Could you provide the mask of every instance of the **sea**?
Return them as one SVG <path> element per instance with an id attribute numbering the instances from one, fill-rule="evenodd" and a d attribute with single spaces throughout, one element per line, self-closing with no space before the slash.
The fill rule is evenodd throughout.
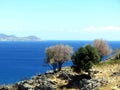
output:
<path id="1" fill-rule="evenodd" d="M 31 42 L 7 42 L 9 41 L 4 42 L 0 42 L 0 84 L 12 84 L 25 79 L 29 79 L 31 77 L 40 73 L 45 73 L 47 71 L 52 69 L 52 67 L 44 62 L 45 58 L 45 49 L 50 46 L 58 44 L 65 44 L 73 47 L 74 52 L 75 51 L 80 47 L 84 45 L 91 44 L 91 46 L 93 42 L 91 41 L 60 41 L 51 40 L 47 41 Z M 120 41 L 109 41 L 108 43 L 110 47 L 114 50 L 115 49 L 120 48 Z M 72 61 L 68 61 L 64 63 L 63 66 L 70 66 L 72 65 Z"/>

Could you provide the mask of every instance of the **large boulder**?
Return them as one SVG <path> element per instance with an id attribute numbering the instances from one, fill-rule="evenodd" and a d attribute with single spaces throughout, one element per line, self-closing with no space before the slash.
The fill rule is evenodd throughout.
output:
<path id="1" fill-rule="evenodd" d="M 15 86 L 17 90 L 28 90 L 29 86 L 27 83 L 26 83 L 18 82 L 20 83 L 16 83 Z"/>
<path id="2" fill-rule="evenodd" d="M 103 78 L 99 79 L 89 79 L 91 80 L 86 79 L 82 79 L 80 82 L 79 86 L 80 90 L 95 90 L 101 86 L 105 85 L 109 82 L 105 79 Z"/>
<path id="3" fill-rule="evenodd" d="M 36 86 L 35 86 L 34 90 L 56 90 L 56 88 L 55 84 L 51 83 L 53 82 L 47 81 L 42 81 Z"/>
<path id="4" fill-rule="evenodd" d="M 16 86 L 17 90 L 56 90 L 56 84 L 52 82 L 47 79 L 46 75 L 43 75 L 39 76 L 35 76 L 30 79 L 31 80 L 26 80 L 16 83 L 15 88 Z"/>

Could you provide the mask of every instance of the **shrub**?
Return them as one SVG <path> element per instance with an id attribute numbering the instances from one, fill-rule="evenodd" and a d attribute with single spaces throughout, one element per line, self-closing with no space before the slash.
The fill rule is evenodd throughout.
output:
<path id="1" fill-rule="evenodd" d="M 81 47 L 74 53 L 72 57 L 73 65 L 75 71 L 81 71 L 81 70 L 85 71 L 89 73 L 89 72 L 93 65 L 99 63 L 100 59 L 100 58 L 97 51 L 94 47 L 90 45 L 85 45 L 87 46 Z"/>

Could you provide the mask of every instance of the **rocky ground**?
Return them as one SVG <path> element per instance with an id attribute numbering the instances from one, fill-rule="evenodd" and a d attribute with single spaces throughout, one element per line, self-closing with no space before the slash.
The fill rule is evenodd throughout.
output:
<path id="1" fill-rule="evenodd" d="M 31 79 L 27 80 L 20 81 L 13 85 L 2 86 L 1 85 L 0 90 L 120 90 L 120 64 L 118 63 L 116 63 L 110 64 L 107 63 L 105 64 L 98 65 L 93 67 L 91 71 L 92 71 L 91 74 L 92 77 L 91 77 L 84 73 L 80 74 L 73 72 L 73 71 L 70 67 L 66 67 L 62 69 L 63 70 L 57 73 L 53 73 L 52 71 L 50 71 L 45 74 L 39 74 L 35 76 L 31 77 Z"/>
<path id="2" fill-rule="evenodd" d="M 120 90 L 120 61 L 115 61 L 115 59 L 112 63 L 111 61 L 109 62 L 110 61 L 104 62 L 102 62 L 104 63 L 99 66 L 97 66 L 93 67 L 93 70 L 98 71 L 98 72 L 99 73 L 95 74 L 95 78 L 97 79 L 100 78 L 104 78 L 109 82 L 107 84 L 99 88 L 99 90 Z"/>

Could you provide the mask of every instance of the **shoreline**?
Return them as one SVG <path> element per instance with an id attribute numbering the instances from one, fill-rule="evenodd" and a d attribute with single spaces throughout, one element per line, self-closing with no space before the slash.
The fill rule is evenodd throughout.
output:
<path id="1" fill-rule="evenodd" d="M 39 74 L 31 77 L 30 79 L 17 82 L 16 83 L 2 86 L 0 84 L 0 90 L 3 90 L 4 87 L 4 90 L 40 90 L 38 89 L 43 90 L 70 90 L 68 89 L 75 90 L 79 90 L 81 88 L 86 88 L 86 87 L 91 90 L 96 89 L 94 88 L 99 88 L 101 90 L 105 90 L 120 89 L 118 81 L 120 81 L 120 71 L 119 73 L 120 61 L 118 60 L 107 60 L 105 61 L 100 63 L 100 64 L 93 66 L 93 68 L 91 70 L 91 77 L 85 73 L 75 73 L 71 67 L 63 67 L 61 71 L 56 73 L 54 73 L 51 71 L 48 72 L 44 74 Z M 91 84 L 95 85 L 94 87 L 92 86 L 91 85 Z M 104 71 L 103 69 L 104 67 Z M 116 78 L 118 79 L 115 79 Z M 87 83 L 89 84 L 86 84 Z M 90 89 L 91 88 L 93 89 Z"/>

